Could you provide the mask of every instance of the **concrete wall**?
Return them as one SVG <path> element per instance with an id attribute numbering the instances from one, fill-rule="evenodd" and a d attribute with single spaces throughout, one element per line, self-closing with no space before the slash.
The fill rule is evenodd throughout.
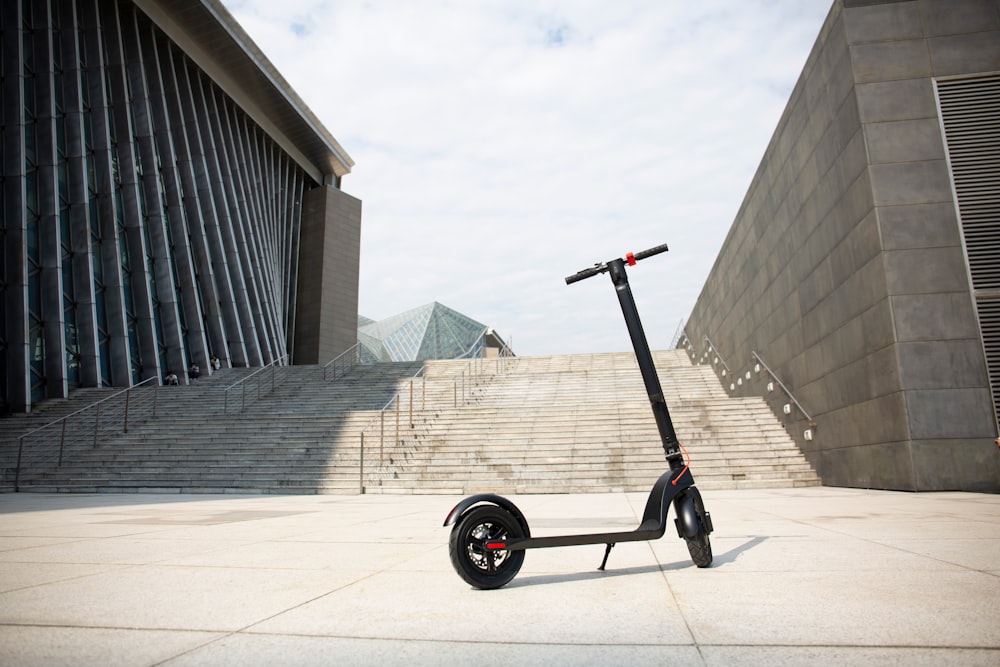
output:
<path id="1" fill-rule="evenodd" d="M 303 202 L 302 230 L 299 257 L 298 285 L 293 364 L 324 364 L 357 343 L 361 213 L 361 201 L 333 187 L 320 187 L 307 192 Z"/>
<path id="2" fill-rule="evenodd" d="M 1000 0 L 917 0 L 900 2 L 836 0 L 684 331 L 693 360 L 713 364 L 734 396 L 760 392 L 770 400 L 828 485 L 914 490 L 955 489 L 1000 491 L 1000 452 L 995 444 L 996 422 L 934 90 L 934 78 L 1000 70 Z M 775 377 L 792 392 L 805 413 L 782 391 Z"/>

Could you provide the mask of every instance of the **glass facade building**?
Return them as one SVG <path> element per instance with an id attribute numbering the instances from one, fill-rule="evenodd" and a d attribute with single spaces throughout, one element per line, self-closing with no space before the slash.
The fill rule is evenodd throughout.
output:
<path id="1" fill-rule="evenodd" d="M 75 387 L 126 386 L 196 363 L 206 370 L 213 354 L 227 367 L 322 361 L 353 343 L 342 324 L 356 322 L 360 202 L 340 191 L 341 178 L 354 164 L 217 0 L 5 0 L 0 11 L 0 47 L 2 51 L 0 219 L 0 400 L 7 411 L 23 411 L 44 398 L 63 397 Z M 323 302 L 335 312 L 318 312 Z M 339 296 L 324 299 L 337 286 Z"/>
<path id="2" fill-rule="evenodd" d="M 462 314 L 439 303 L 434 302 L 379 321 L 374 321 L 367 318 L 359 318 L 358 335 L 361 363 L 401 361 L 419 361 L 433 359 L 452 359 L 477 355 L 485 343 L 486 326 Z"/>

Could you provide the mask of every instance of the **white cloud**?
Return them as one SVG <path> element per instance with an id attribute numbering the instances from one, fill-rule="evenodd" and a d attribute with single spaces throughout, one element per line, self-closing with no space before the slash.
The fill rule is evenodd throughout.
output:
<path id="1" fill-rule="evenodd" d="M 382 318 L 435 300 L 489 325 L 513 340 L 519 355 L 630 349 L 610 280 L 602 276 L 567 288 L 562 278 L 593 263 L 666 242 L 672 251 L 640 265 L 629 274 L 650 342 L 656 348 L 668 346 L 679 321 L 688 315 L 736 213 L 831 4 L 831 0 L 658 1 L 522 0 L 370 0 L 366 1 L 224 0 L 224 4 L 357 163 L 343 189 L 364 201 L 360 309 L 367 317 Z"/>

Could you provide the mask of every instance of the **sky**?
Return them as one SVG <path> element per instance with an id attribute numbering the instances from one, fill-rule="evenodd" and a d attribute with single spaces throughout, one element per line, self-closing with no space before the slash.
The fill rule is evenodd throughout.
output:
<path id="1" fill-rule="evenodd" d="M 632 349 L 614 288 L 606 274 L 567 287 L 564 277 L 595 264 L 666 243 L 670 250 L 631 267 L 627 274 L 651 348 L 668 349 L 693 308 L 831 6 L 832 0 L 323 0 L 223 0 L 223 4 L 356 163 L 341 189 L 363 201 L 359 312 L 375 321 L 436 301 L 495 329 L 520 356 L 621 351 Z"/>

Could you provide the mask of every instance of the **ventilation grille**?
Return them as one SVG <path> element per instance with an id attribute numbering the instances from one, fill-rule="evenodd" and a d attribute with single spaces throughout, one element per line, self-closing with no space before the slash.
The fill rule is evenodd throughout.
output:
<path id="1" fill-rule="evenodd" d="M 1000 299 L 994 298 L 992 299 L 982 299 L 977 301 L 980 323 L 982 328 L 987 362 L 995 410 L 1000 411 L 1000 403 L 997 399 L 1000 395 L 1000 343 Z"/>
<path id="2" fill-rule="evenodd" d="M 949 157 L 981 328 L 994 404 L 994 416 L 1000 413 L 1000 76 L 985 77 L 936 82 Z"/>

